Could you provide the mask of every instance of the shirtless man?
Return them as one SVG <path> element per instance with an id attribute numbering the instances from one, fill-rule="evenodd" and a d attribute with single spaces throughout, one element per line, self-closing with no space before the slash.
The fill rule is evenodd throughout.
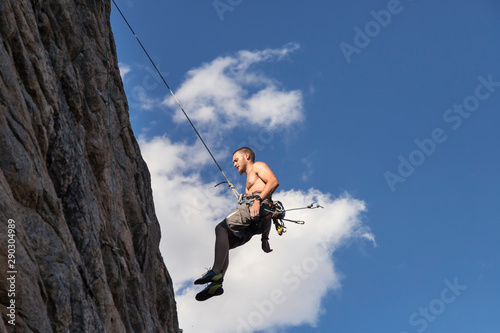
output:
<path id="1" fill-rule="evenodd" d="M 203 301 L 213 296 L 217 296 L 223 293 L 222 283 L 229 264 L 229 250 L 245 244 L 256 234 L 261 234 L 261 245 L 264 252 L 268 253 L 272 251 L 268 242 L 271 223 L 271 214 L 265 210 L 270 210 L 272 203 L 272 195 L 279 185 L 277 178 L 268 166 L 262 162 L 255 162 L 255 155 L 251 148 L 243 147 L 233 153 L 233 165 L 237 168 L 240 175 L 247 173 L 246 188 L 244 202 L 221 222 L 216 226 L 215 257 L 213 266 L 204 276 L 194 282 L 196 284 L 202 284 L 211 283 L 205 289 L 196 295 L 197 301 Z"/>

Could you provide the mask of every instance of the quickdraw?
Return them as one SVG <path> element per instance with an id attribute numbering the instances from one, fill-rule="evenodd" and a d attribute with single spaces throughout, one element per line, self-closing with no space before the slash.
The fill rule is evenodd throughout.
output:
<path id="1" fill-rule="evenodd" d="M 313 202 L 309 205 L 305 207 L 295 208 L 286 210 L 283 205 L 280 201 L 275 201 L 272 206 L 272 210 L 264 209 L 272 214 L 272 219 L 275 226 L 277 232 L 280 236 L 286 232 L 286 227 L 283 221 L 292 222 L 298 224 L 305 224 L 305 221 L 297 220 L 285 219 L 285 215 L 287 211 L 306 209 L 324 208 L 318 204 Z"/>

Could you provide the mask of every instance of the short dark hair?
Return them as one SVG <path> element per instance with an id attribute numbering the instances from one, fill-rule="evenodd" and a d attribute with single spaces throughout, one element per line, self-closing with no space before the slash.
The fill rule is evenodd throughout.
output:
<path id="1" fill-rule="evenodd" d="M 253 162 L 255 162 L 255 155 L 254 151 L 250 148 L 246 147 L 242 147 L 238 149 L 233 153 L 233 155 L 238 152 L 243 152 L 241 153 L 246 154 L 248 153 L 250 156 L 250 160 Z"/>

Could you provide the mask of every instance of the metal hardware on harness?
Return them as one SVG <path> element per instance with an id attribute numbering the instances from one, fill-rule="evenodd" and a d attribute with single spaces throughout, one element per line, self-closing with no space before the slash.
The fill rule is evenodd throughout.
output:
<path id="1" fill-rule="evenodd" d="M 270 210 L 264 209 L 267 211 L 272 213 L 272 219 L 275 226 L 277 232 L 280 236 L 284 233 L 286 232 L 286 228 L 284 224 L 283 220 L 285 216 L 285 210 L 283 204 L 279 201 L 274 201 L 272 205 L 272 211 Z"/>
<path id="2" fill-rule="evenodd" d="M 280 236 L 284 233 L 286 232 L 286 228 L 283 221 L 279 219 L 274 219 L 273 217 L 273 222 L 275 226 L 277 232 Z"/>
<path id="3" fill-rule="evenodd" d="M 272 218 L 275 225 L 277 231 L 280 236 L 287 231 L 283 221 L 292 222 L 298 224 L 305 224 L 305 221 L 299 220 L 293 220 L 284 218 L 287 211 L 306 209 L 324 208 L 318 204 L 313 202 L 309 205 L 305 207 L 289 209 L 285 209 L 283 205 L 280 201 L 275 201 L 272 206 L 272 210 L 264 209 L 268 212 L 273 213 Z"/>
<path id="4" fill-rule="evenodd" d="M 285 213 L 286 211 L 283 205 L 280 201 L 274 201 L 272 207 L 273 212 L 272 218 L 282 219 L 285 217 Z"/>
<path id="5" fill-rule="evenodd" d="M 288 209 L 286 211 L 300 210 L 304 209 L 308 209 L 325 208 L 320 205 L 314 202 L 309 205 L 304 207 Z"/>

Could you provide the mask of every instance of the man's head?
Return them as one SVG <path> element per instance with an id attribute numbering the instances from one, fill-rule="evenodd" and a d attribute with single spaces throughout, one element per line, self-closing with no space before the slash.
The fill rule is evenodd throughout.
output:
<path id="1" fill-rule="evenodd" d="M 233 165 L 237 168 L 240 175 L 246 172 L 246 168 L 248 163 L 249 163 L 253 164 L 255 160 L 255 154 L 252 149 L 251 149 L 247 147 L 243 147 L 236 150 L 233 154 Z"/>

